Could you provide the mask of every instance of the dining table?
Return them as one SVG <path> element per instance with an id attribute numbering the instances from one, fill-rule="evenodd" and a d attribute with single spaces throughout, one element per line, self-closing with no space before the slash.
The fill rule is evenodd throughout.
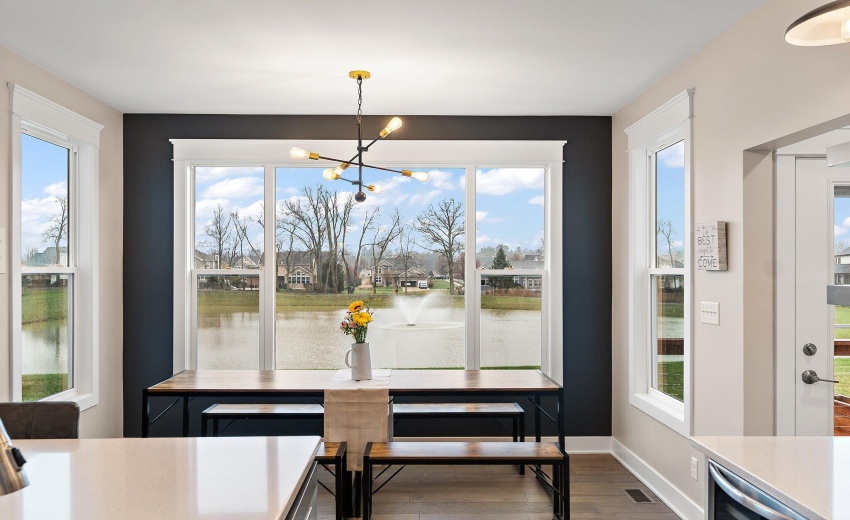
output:
<path id="1" fill-rule="evenodd" d="M 251 398 L 269 398 L 305 397 L 321 400 L 338 371 L 334 370 L 185 370 L 142 390 L 142 437 L 149 437 L 151 425 L 180 403 L 182 409 L 182 436 L 187 437 L 189 433 L 192 400 L 199 397 Z M 490 370 L 412 369 L 392 369 L 389 374 L 389 395 L 391 399 L 398 397 L 462 397 L 472 400 L 492 396 L 525 398 L 534 409 L 534 423 L 533 432 L 537 442 L 541 442 L 543 417 L 556 423 L 559 446 L 564 449 L 565 426 L 564 421 L 565 397 L 563 386 L 539 370 L 525 369 Z M 155 416 L 151 417 L 151 398 L 171 398 L 171 402 Z M 542 406 L 542 398 L 547 396 L 557 398 L 557 411 L 552 415 Z"/>
<path id="2" fill-rule="evenodd" d="M 317 485 L 315 456 L 320 444 L 319 436 L 289 436 L 285 437 L 202 437 L 17 440 L 13 442 L 27 460 L 23 467 L 30 484 L 24 488 L 0 497 L 0 517 L 4 520 L 140 520 L 144 519 L 171 520 L 304 520 L 315 517 Z"/>

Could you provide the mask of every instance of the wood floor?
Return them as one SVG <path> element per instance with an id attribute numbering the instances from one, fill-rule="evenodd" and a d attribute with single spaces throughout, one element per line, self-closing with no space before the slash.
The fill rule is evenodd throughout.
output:
<path id="1" fill-rule="evenodd" d="M 513 467 L 497 466 L 408 466 L 374 497 L 374 520 L 551 520 L 551 499 L 530 472 L 521 477 Z M 576 520 L 597 519 L 636 520 L 679 520 L 675 514 L 609 454 L 570 455 L 571 505 L 571 518 Z M 330 494 L 319 488 L 319 520 L 334 520 L 334 503 Z M 637 505 L 623 490 L 627 488 L 640 489 L 655 502 Z M 320 480 L 332 488 L 332 479 L 324 470 L 320 470 Z"/>

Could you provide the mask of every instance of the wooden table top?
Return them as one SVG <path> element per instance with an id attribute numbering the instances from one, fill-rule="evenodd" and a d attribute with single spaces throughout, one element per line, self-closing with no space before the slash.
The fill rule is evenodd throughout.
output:
<path id="1" fill-rule="evenodd" d="M 332 370 L 188 370 L 179 373 L 164 381 L 148 388 L 150 394 L 183 392 L 196 394 L 211 393 L 273 393 L 322 392 L 336 371 Z M 396 395 L 433 391 L 485 392 L 491 391 L 522 392 L 558 392 L 560 386 L 537 370 L 400 370 L 393 369 L 389 383 L 390 393 Z"/>

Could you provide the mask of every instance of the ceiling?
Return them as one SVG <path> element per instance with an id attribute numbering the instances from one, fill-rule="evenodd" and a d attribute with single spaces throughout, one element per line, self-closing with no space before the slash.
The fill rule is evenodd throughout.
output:
<path id="1" fill-rule="evenodd" d="M 373 77 L 364 84 L 364 114 L 500 115 L 611 115 L 765 0 L 428 0 L 424 1 L 328 0 L 147 0 L 143 1 L 107 0 L 0 0 L 0 44 L 126 113 L 348 114 L 356 109 L 356 85 L 346 74 L 352 69 L 368 69 Z M 777 39 L 783 37 L 785 27 L 776 27 Z"/>

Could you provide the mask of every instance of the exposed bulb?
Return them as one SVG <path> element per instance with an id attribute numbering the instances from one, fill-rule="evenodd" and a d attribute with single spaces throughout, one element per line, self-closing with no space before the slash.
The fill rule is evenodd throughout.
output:
<path id="1" fill-rule="evenodd" d="M 370 185 L 366 188 L 371 192 L 372 192 L 376 194 L 382 193 L 382 189 L 380 185 Z"/>
<path id="2" fill-rule="evenodd" d="M 398 117 L 393 117 L 386 126 L 380 133 L 381 138 L 385 137 L 402 126 L 402 120 Z"/>
<path id="3" fill-rule="evenodd" d="M 339 176 L 336 172 L 335 169 L 332 169 L 328 168 L 323 171 L 323 177 L 328 180 L 335 180 L 339 178 Z"/>
<path id="4" fill-rule="evenodd" d="M 341 176 L 344 171 L 350 166 L 350 163 L 342 163 L 342 164 L 333 169 L 333 171 L 337 176 L 337 177 Z"/>
<path id="5" fill-rule="evenodd" d="M 297 159 L 311 159 L 316 160 L 320 157 L 317 153 L 313 153 L 301 148 L 297 147 L 293 147 L 290 151 L 291 157 Z"/>
<path id="6" fill-rule="evenodd" d="M 409 170 L 402 170 L 401 174 L 406 177 L 410 177 L 422 182 L 426 182 L 430 175 L 426 172 L 413 172 Z"/>
<path id="7" fill-rule="evenodd" d="M 850 41 L 850 8 L 846 8 L 842 10 L 842 14 L 841 29 L 840 33 L 842 38 L 846 41 Z"/>

